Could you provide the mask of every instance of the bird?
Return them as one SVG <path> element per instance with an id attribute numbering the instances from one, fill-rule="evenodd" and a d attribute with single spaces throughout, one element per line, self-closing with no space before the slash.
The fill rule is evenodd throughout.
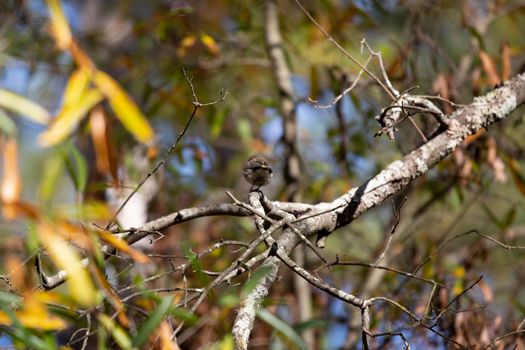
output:
<path id="1" fill-rule="evenodd" d="M 250 191 L 257 189 L 263 186 L 269 184 L 273 176 L 273 170 L 269 162 L 261 155 L 255 154 L 250 157 L 246 162 L 243 169 L 243 175 L 245 179 L 248 183 L 252 185 Z"/>

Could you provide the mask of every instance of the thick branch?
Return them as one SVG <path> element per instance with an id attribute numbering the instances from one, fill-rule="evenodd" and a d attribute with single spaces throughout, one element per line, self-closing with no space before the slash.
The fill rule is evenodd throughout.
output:
<path id="1" fill-rule="evenodd" d="M 295 101 L 296 99 L 292 83 L 291 72 L 286 60 L 285 54 L 282 45 L 282 41 L 281 32 L 279 27 L 278 8 L 275 0 L 267 0 L 265 12 L 265 33 L 266 47 L 271 64 L 273 75 L 279 91 L 279 108 L 282 115 L 283 125 L 283 135 L 282 139 L 284 148 L 284 176 L 287 187 L 287 194 L 289 199 L 295 195 L 298 189 L 299 180 L 301 175 L 300 161 L 296 143 L 297 135 L 297 127 L 295 109 Z"/>
<path id="2" fill-rule="evenodd" d="M 473 103 L 458 110 L 449 116 L 450 124 L 446 130 L 399 160 L 393 162 L 378 174 L 359 187 L 352 189 L 342 196 L 333 201 L 331 205 L 347 203 L 343 208 L 336 210 L 337 218 L 336 228 L 347 225 L 368 210 L 378 205 L 391 196 L 399 192 L 408 185 L 411 181 L 427 172 L 460 145 L 465 138 L 488 126 L 505 118 L 525 101 L 525 74 L 520 74 L 497 89 L 481 97 L 475 98 Z M 323 245 L 324 240 L 319 244 Z"/>

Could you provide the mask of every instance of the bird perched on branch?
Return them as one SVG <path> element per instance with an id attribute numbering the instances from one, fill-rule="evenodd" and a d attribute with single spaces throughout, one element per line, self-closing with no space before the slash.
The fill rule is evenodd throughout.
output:
<path id="1" fill-rule="evenodd" d="M 243 169 L 243 175 L 245 179 L 248 183 L 252 185 L 250 191 L 257 189 L 267 184 L 271 181 L 273 174 L 272 168 L 270 164 L 263 156 L 257 154 L 251 156 L 247 161 Z"/>

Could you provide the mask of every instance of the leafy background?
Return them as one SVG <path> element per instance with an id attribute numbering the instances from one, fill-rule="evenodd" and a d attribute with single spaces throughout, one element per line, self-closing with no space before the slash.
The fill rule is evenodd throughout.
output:
<path id="1" fill-rule="evenodd" d="M 96 241 L 106 241 L 93 224 L 105 226 L 118 206 L 119 188 L 133 188 L 157 164 L 185 126 L 194 109 L 195 96 L 202 103 L 217 101 L 225 88 L 229 93 L 223 101 L 199 108 L 184 137 L 151 182 L 144 209 L 129 214 L 143 222 L 183 208 L 228 201 L 225 189 L 244 197 L 249 186 L 241 181 L 242 164 L 251 153 L 267 153 L 277 173 L 275 181 L 264 191 L 271 199 L 284 200 L 282 122 L 278 107 L 279 97 L 264 44 L 264 1 L 54 1 L 8 0 L 0 3 L 3 20 L 0 30 L 0 120 L 3 160 L 1 242 L 4 290 L 1 295 L 4 344 L 45 348 L 82 343 L 73 330 L 87 326 L 101 342 L 127 348 L 170 337 L 166 319 L 185 320 L 181 346 L 188 348 L 230 348 L 232 319 L 243 284 L 221 287 L 194 315 L 172 306 L 185 296 L 175 290 L 185 284 L 200 288 L 210 281 L 201 270 L 221 271 L 235 258 L 229 249 L 222 247 L 197 262 L 191 257 L 222 239 L 246 240 L 256 234 L 249 219 L 215 217 L 173 226 L 149 243 L 121 257 L 102 262 Z M 502 123 L 467 140 L 463 146 L 423 178 L 416 180 L 395 202 L 406 198 L 387 264 L 410 272 L 430 255 L 419 274 L 448 283 L 433 303 L 445 303 L 483 275 L 483 279 L 456 304 L 456 310 L 473 309 L 468 313 L 450 313 L 437 327 L 456 340 L 487 342 L 519 327 L 524 311 L 522 250 L 505 248 L 469 231 L 475 229 L 507 244 L 519 247 L 524 235 L 523 111 Z M 439 95 L 458 104 L 465 104 L 522 70 L 525 64 L 524 11 L 519 1 L 322 1 L 302 1 L 310 13 L 343 47 L 362 62 L 369 56 L 361 47 L 361 38 L 382 55 L 389 76 L 398 90 Z M 360 71 L 320 33 L 292 1 L 279 1 L 286 58 L 293 72 L 293 86 L 299 99 L 297 106 L 298 146 L 302 161 L 301 199 L 310 203 L 329 200 L 355 186 L 424 141 L 409 123 L 401 124 L 395 142 L 373 135 L 380 129 L 374 118 L 388 103 L 388 97 L 366 75 L 337 108 L 319 109 L 309 99 L 328 104 Z M 315 319 L 298 325 L 295 291 L 286 281 L 290 272 L 283 272 L 283 281 L 273 290 L 253 336 L 254 344 L 302 346 L 297 334 L 310 327 L 318 334 L 321 348 L 355 345 L 350 326 L 354 311 L 317 291 L 312 292 Z M 424 307 L 430 286 L 395 275 L 358 267 L 339 267 L 318 273 L 339 287 L 360 294 L 386 295 L 417 311 Z M 395 219 L 389 202 L 329 237 L 324 256 L 371 262 L 380 253 Z M 86 255 L 95 265 L 75 280 L 46 293 L 37 290 L 38 279 L 32 262 L 41 247 L 50 253 L 43 258 L 45 269 L 72 268 Z M 376 332 L 402 328 L 414 346 L 444 348 L 443 340 L 422 329 L 412 328 L 401 313 L 385 306 L 374 315 L 373 325 Z M 174 273 L 166 256 L 188 258 L 195 265 L 184 283 L 180 274 Z M 415 120 L 428 136 L 436 124 L 426 116 L 416 116 Z M 91 322 L 80 310 L 100 305 L 103 294 L 108 300 L 96 309 Z M 398 346 L 396 338 L 378 339 L 378 347 Z M 306 267 L 314 269 L 320 265 L 315 256 L 308 256 Z M 449 113 L 455 106 L 442 102 L 440 107 Z M 64 243 L 63 238 L 81 246 L 80 250 Z M 462 235 L 439 250 L 438 246 L 458 235 Z M 382 281 L 371 287 L 372 275 Z M 370 68 L 379 74 L 377 61 Z"/>

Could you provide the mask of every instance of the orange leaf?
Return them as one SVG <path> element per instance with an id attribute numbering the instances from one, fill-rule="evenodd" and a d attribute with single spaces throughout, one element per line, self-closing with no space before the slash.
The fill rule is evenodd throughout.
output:
<path id="1" fill-rule="evenodd" d="M 8 220 L 14 219 L 16 216 L 16 211 L 13 206 L 13 205 L 19 201 L 21 192 L 21 182 L 18 164 L 17 145 L 16 138 L 10 137 L 5 142 L 3 146 L 3 169 L 2 180 L 0 186 L 0 200 L 2 203 L 2 209 L 4 217 Z"/>
<path id="2" fill-rule="evenodd" d="M 511 63 L 510 50 L 509 46 L 507 42 L 506 41 L 503 45 L 501 54 L 502 68 L 502 80 L 505 81 L 509 79 L 510 79 L 511 71 Z"/>
<path id="3" fill-rule="evenodd" d="M 522 195 L 525 196 L 525 178 L 521 170 L 521 167 L 517 160 L 513 158 L 510 158 L 508 162 L 512 177 L 517 188 Z"/>
<path id="4" fill-rule="evenodd" d="M 111 286 L 105 277 L 104 273 L 94 265 L 90 265 L 91 269 L 100 288 L 104 290 L 107 299 L 117 312 L 117 316 L 120 324 L 125 327 L 129 327 L 129 320 L 126 314 L 124 309 L 124 305 L 122 301 L 118 295 Z"/>
<path id="5" fill-rule="evenodd" d="M 98 106 L 92 110 L 89 117 L 90 119 L 90 124 L 91 136 L 95 150 L 96 164 L 98 171 L 103 174 L 111 174 L 114 181 L 118 181 L 116 160 L 115 159 L 115 151 L 114 146 L 111 142 L 111 136 L 107 118 L 102 107 Z"/>
<path id="6" fill-rule="evenodd" d="M 10 255 L 6 259 L 5 266 L 5 270 L 8 274 L 10 283 L 14 291 L 20 291 L 27 290 L 29 286 L 26 285 L 27 280 L 26 279 L 26 269 L 22 260 L 16 256 Z"/>
<path id="7" fill-rule="evenodd" d="M 162 350 L 180 350 L 180 348 L 176 342 L 172 340 L 172 332 L 171 328 L 166 320 L 163 320 L 159 326 L 157 330 L 157 334 L 159 339 L 160 347 L 158 347 Z"/>
<path id="8" fill-rule="evenodd" d="M 486 73 L 489 79 L 490 84 L 494 85 L 498 85 L 502 82 L 497 71 L 496 65 L 494 61 L 486 52 L 480 50 L 479 54 L 482 64 L 484 72 Z"/>
<path id="9" fill-rule="evenodd" d="M 126 129 L 134 135 L 140 142 L 145 143 L 152 141 L 154 133 L 146 118 L 132 99 L 121 87 L 114 79 L 104 72 L 100 71 L 96 71 L 93 78 L 95 84 L 108 99 L 110 105 L 118 118 Z"/>
<path id="10" fill-rule="evenodd" d="M 99 234 L 102 239 L 117 249 L 129 255 L 138 262 L 143 263 L 149 262 L 150 260 L 147 256 L 129 246 L 127 242 L 107 231 L 100 231 Z"/>
<path id="11" fill-rule="evenodd" d="M 465 147 L 472 143 L 483 135 L 485 134 L 485 129 L 479 129 L 475 134 L 467 136 L 463 142 L 463 146 L 465 146 Z"/>
<path id="12" fill-rule="evenodd" d="M 11 204 L 16 202 L 20 199 L 21 187 L 21 183 L 18 164 L 18 148 L 16 138 L 10 137 L 5 142 L 3 149 L 3 170 L 4 170 L 2 182 L 0 189 L 0 197 L 3 203 Z"/>
<path id="13" fill-rule="evenodd" d="M 489 303 L 490 303 L 493 301 L 494 297 L 492 290 L 492 289 L 486 282 L 482 281 L 480 281 L 478 285 L 486 302 Z"/>

